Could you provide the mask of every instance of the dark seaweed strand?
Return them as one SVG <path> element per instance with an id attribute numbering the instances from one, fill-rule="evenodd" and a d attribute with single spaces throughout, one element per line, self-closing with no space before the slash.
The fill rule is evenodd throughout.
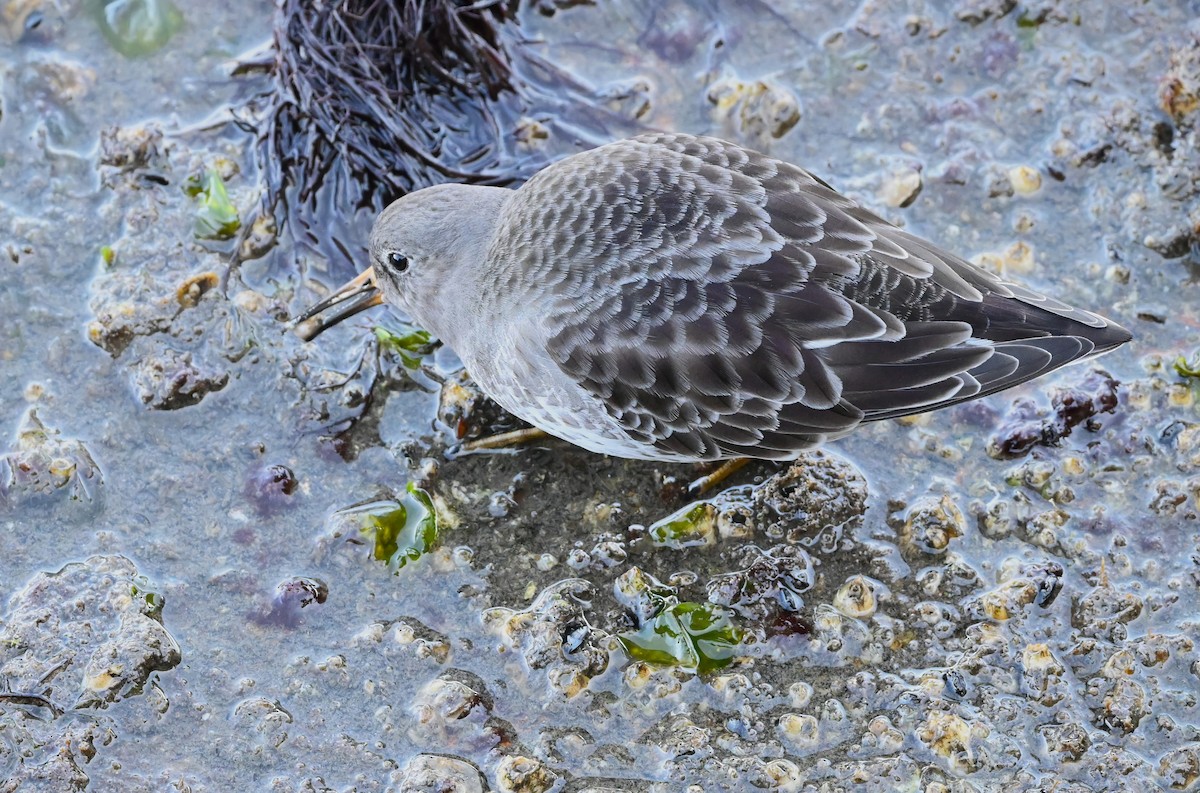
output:
<path id="1" fill-rule="evenodd" d="M 519 116 L 533 104 L 561 111 L 573 133 L 600 142 L 613 119 L 590 99 L 589 90 L 528 50 L 516 24 L 516 0 L 484 0 L 469 3 L 446 0 L 349 0 L 321 4 L 303 0 L 277 0 L 272 71 L 275 89 L 257 113 L 260 167 L 266 187 L 262 211 L 274 213 L 283 206 L 291 230 L 315 242 L 322 220 L 349 209 L 379 209 L 404 192 L 445 181 L 500 185 L 519 183 L 546 163 L 540 156 L 514 153 L 510 134 Z"/>

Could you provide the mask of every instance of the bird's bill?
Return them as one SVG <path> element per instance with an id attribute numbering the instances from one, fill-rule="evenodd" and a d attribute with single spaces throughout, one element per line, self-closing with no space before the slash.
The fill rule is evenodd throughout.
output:
<path id="1" fill-rule="evenodd" d="M 382 294 L 376 285 L 373 269 L 368 268 L 356 277 L 310 308 L 298 317 L 294 327 L 296 334 L 305 341 L 310 341 L 329 328 L 360 312 L 383 302 Z M 331 309 L 329 314 L 320 316 Z"/>

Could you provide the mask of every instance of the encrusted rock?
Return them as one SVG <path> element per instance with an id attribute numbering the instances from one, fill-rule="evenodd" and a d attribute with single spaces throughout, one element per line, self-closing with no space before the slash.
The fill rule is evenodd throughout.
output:
<path id="1" fill-rule="evenodd" d="M 783 86 L 763 81 L 745 82 L 731 77 L 715 83 L 708 91 L 708 101 L 713 105 L 715 112 L 734 122 L 736 131 L 742 138 L 780 138 L 793 128 L 801 118 L 800 103 L 793 93 Z"/>
<path id="2" fill-rule="evenodd" d="M 651 110 L 653 87 L 647 79 L 639 77 L 630 80 L 611 84 L 599 92 L 599 96 L 610 110 L 626 118 L 635 119 L 643 118 Z M 591 0 L 578 0 L 585 3 Z"/>
<path id="3" fill-rule="evenodd" d="M 128 127 L 109 126 L 101 131 L 100 136 L 98 163 L 102 171 L 109 169 L 121 173 L 151 166 L 160 167 L 165 165 L 164 159 L 163 134 L 161 129 L 156 123 L 142 126 Z"/>
<path id="4" fill-rule="evenodd" d="M 433 754 L 418 754 L 408 761 L 403 770 L 392 776 L 397 783 L 388 789 L 397 793 L 484 793 L 487 789 L 486 783 L 479 769 L 466 760 L 447 755 Z"/>
<path id="5" fill-rule="evenodd" d="M 583 609 L 590 604 L 591 584 L 578 579 L 568 579 L 556 583 L 542 591 L 528 609 L 519 611 L 506 608 L 491 609 L 486 615 L 487 622 L 496 630 L 508 646 L 519 652 L 530 669 L 544 669 L 551 685 L 568 697 L 573 697 L 588 686 L 589 681 L 607 668 L 610 653 L 602 646 L 604 635 L 589 625 Z"/>
<path id="6" fill-rule="evenodd" d="M 1125 734 L 1132 733 L 1150 712 L 1148 698 L 1144 687 L 1134 680 L 1120 678 L 1115 680 L 1105 695 L 1100 711 L 1101 722 L 1112 731 Z"/>
<path id="7" fill-rule="evenodd" d="M 1091 745 L 1091 740 L 1085 727 L 1078 723 L 1071 722 L 1064 724 L 1043 725 L 1037 729 L 1045 741 L 1047 751 L 1052 755 L 1064 761 L 1078 761 L 1086 754 Z"/>
<path id="8" fill-rule="evenodd" d="M 492 711 L 493 701 L 481 679 L 477 676 L 462 670 L 447 670 L 422 688 L 418 693 L 411 706 L 422 724 L 441 724 L 466 718 L 474 714 L 486 717 Z"/>
<path id="9" fill-rule="evenodd" d="M 764 552 L 756 548 L 748 549 L 752 557 L 748 566 L 743 569 L 711 578 L 707 586 L 709 600 L 716 604 L 731 607 L 742 615 L 764 621 L 779 612 L 799 612 L 803 604 L 803 593 L 812 588 L 816 578 L 813 561 L 809 553 L 801 547 L 790 545 L 778 545 Z"/>
<path id="10" fill-rule="evenodd" d="M 1084 635 L 1112 640 L 1124 640 L 1127 635 L 1125 625 L 1140 615 L 1143 607 L 1143 600 L 1131 592 L 1122 592 L 1105 582 L 1074 603 L 1072 611 L 1072 625 Z"/>
<path id="11" fill-rule="evenodd" d="M 95 70 L 81 64 L 68 60 L 61 55 L 54 59 L 33 58 L 16 73 L 22 84 L 23 91 L 27 97 L 34 97 L 55 106 L 62 107 L 79 102 L 88 96 L 97 82 L 97 75 Z"/>
<path id="12" fill-rule="evenodd" d="M 213 367 L 194 359 L 193 352 L 155 345 L 140 356 L 132 374 L 132 383 L 139 399 L 150 408 L 161 410 L 174 410 L 197 404 L 208 394 L 223 389 L 228 383 L 230 375 L 227 370 Z"/>
<path id="13" fill-rule="evenodd" d="M 233 719 L 236 724 L 254 733 L 263 744 L 272 748 L 277 748 L 287 741 L 293 720 L 292 714 L 277 700 L 261 696 L 255 696 L 239 702 L 234 708 Z"/>
<path id="14" fill-rule="evenodd" d="M 1192 33 L 1183 45 L 1171 53 L 1169 68 L 1159 87 L 1159 102 L 1162 108 L 1179 127 L 1188 126 L 1194 123 L 1200 108 L 1200 34 Z"/>
<path id="15" fill-rule="evenodd" d="M 414 657 L 421 659 L 428 658 L 440 664 L 444 664 L 450 659 L 452 648 L 449 639 L 443 634 L 434 630 L 415 618 L 409 617 L 401 617 L 395 620 L 376 622 L 371 624 L 354 636 L 352 642 L 354 646 L 381 646 L 385 654 L 400 650 L 412 653 Z"/>
<path id="16" fill-rule="evenodd" d="M 814 535 L 826 529 L 859 525 L 866 510 L 867 488 L 865 478 L 854 466 L 842 459 L 822 451 L 803 453 L 787 470 L 774 476 L 754 492 L 754 506 L 757 517 L 756 523 L 771 537 Z"/>
<path id="17" fill-rule="evenodd" d="M 546 793 L 553 788 L 558 778 L 556 774 L 537 759 L 516 755 L 508 755 L 500 762 L 496 771 L 497 786 L 502 793 Z"/>
<path id="18" fill-rule="evenodd" d="M 1068 695 L 1064 687 L 1063 677 L 1066 671 L 1064 666 L 1054 654 L 1050 647 L 1043 643 L 1035 643 L 1026 646 L 1022 654 L 1021 670 L 1024 688 L 1042 704 L 1048 707 L 1052 707 Z"/>
<path id="19" fill-rule="evenodd" d="M 147 589 L 132 562 L 121 556 L 94 556 L 83 562 L 68 564 L 56 573 L 39 573 L 14 596 L 0 632 L 0 676 L 11 690 L 40 692 L 60 713 L 74 707 L 110 703 L 141 692 L 153 672 L 174 668 L 181 659 L 179 647 L 161 623 L 162 598 Z"/>
<path id="20" fill-rule="evenodd" d="M 76 734 L 78 730 L 70 729 L 61 738 L 57 751 L 28 736 L 14 726 L 6 723 L 7 719 L 0 715 L 0 729 L 6 737 L 6 741 L 15 744 L 14 748 L 23 747 L 28 754 L 29 758 L 21 758 L 14 768 L 7 764 L 0 770 L 5 776 L 0 779 L 0 793 L 84 793 L 88 788 L 90 780 L 80 765 L 80 760 L 87 761 L 72 751 L 70 740 L 92 737 Z M 7 760 L 6 753 L 0 749 L 0 760 Z"/>
<path id="21" fill-rule="evenodd" d="M 937 755 L 945 759 L 952 769 L 968 773 L 978 768 L 979 758 L 974 750 L 975 732 L 971 724 L 955 713 L 940 711 L 931 711 L 917 732 L 918 739 L 927 746 Z"/>
<path id="22" fill-rule="evenodd" d="M 1017 5 L 1016 0 L 963 0 L 953 12 L 958 20 L 975 25 L 979 24 L 989 19 L 1001 17 L 1011 12 Z"/>
<path id="23" fill-rule="evenodd" d="M 786 713 L 779 717 L 776 726 L 777 734 L 789 748 L 791 753 L 802 756 L 828 750 L 843 743 L 852 737 L 852 721 L 843 703 L 833 697 L 822 703 L 819 715 Z"/>
<path id="24" fill-rule="evenodd" d="M 494 702 L 483 680 L 472 673 L 458 669 L 448 669 L 420 688 L 408 709 L 414 720 L 407 725 L 410 739 L 420 745 L 442 747 L 454 747 L 465 754 L 485 753 L 510 746 L 515 739 L 513 727 L 506 721 L 493 715 Z"/>
<path id="25" fill-rule="evenodd" d="M 965 518 L 955 502 L 949 495 L 944 495 L 939 498 L 927 497 L 920 499 L 909 509 L 901 531 L 901 545 L 903 549 L 931 555 L 944 553 L 953 539 L 962 536 L 965 529 Z"/>
<path id="26" fill-rule="evenodd" d="M 103 476 L 83 441 L 61 437 L 60 431 L 48 427 L 39 419 L 35 410 L 31 409 L 24 417 L 13 449 L 0 458 L 0 505 L 6 493 L 15 498 L 50 494 L 56 491 L 66 492 L 74 499 L 90 500 L 95 490 L 103 484 Z"/>
<path id="27" fill-rule="evenodd" d="M 114 357 L 120 356 L 135 338 L 168 331 L 179 307 L 173 296 L 164 294 L 145 267 L 134 274 L 119 274 L 95 279 L 92 284 L 93 296 L 89 304 L 96 318 L 87 327 L 88 339 Z"/>
<path id="28" fill-rule="evenodd" d="M 1192 790 L 1195 783 L 1200 777 L 1200 746 L 1194 745 L 1176 749 L 1166 753 L 1160 760 L 1158 766 L 1158 774 L 1169 789 L 1180 791 Z"/>

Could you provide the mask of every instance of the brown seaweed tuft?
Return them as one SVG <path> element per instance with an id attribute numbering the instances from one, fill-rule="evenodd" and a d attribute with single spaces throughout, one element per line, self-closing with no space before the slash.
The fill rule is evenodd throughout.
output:
<path id="1" fill-rule="evenodd" d="M 362 236 L 342 231 L 359 209 L 375 213 L 393 199 L 412 190 L 447 181 L 494 185 L 519 184 L 551 159 L 548 146 L 529 147 L 517 134 L 523 121 L 532 118 L 574 146 L 591 146 L 613 137 L 607 127 L 617 120 L 594 101 L 591 90 L 537 55 L 521 34 L 516 0 L 465 3 L 448 0 L 344 0 L 316 3 L 305 0 L 277 0 L 273 53 L 259 63 L 243 63 L 244 68 L 263 67 L 272 77 L 273 89 L 253 100 L 241 123 L 257 132 L 266 213 L 285 214 L 293 232 L 328 254 L 354 258 Z"/>

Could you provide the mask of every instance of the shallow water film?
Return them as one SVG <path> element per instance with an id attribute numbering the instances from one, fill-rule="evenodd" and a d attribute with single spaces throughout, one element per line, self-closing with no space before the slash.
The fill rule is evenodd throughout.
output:
<path id="1" fill-rule="evenodd" d="M 531 166 L 642 128 L 716 134 L 800 164 L 885 217 L 988 268 L 1125 324 L 1136 338 L 1115 353 L 990 398 L 910 419 L 879 423 L 790 465 L 751 464 L 702 502 L 686 494 L 703 469 L 601 458 L 554 440 L 494 453 L 461 454 L 458 441 L 520 426 L 489 402 L 428 335 L 385 310 L 359 315 L 306 345 L 287 323 L 352 273 L 374 211 L 342 176 L 287 185 L 281 206 L 264 199 L 281 173 L 262 140 L 274 94 L 274 4 L 156 0 L 0 0 L 0 791 L 1057 791 L 1200 790 L 1200 2 L 981 0 L 778 2 L 533 0 L 505 5 L 498 51 L 536 91 L 486 90 L 487 114 L 447 102 L 434 111 L 494 120 L 487 157 L 471 159 L 474 130 L 446 125 L 444 158 L 488 164 L 490 181 L 519 181 Z M 293 153 L 322 163 L 319 135 Z"/>

